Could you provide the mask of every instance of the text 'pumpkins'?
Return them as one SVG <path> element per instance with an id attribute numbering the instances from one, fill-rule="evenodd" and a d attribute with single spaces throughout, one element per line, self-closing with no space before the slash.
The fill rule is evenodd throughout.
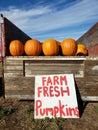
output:
<path id="1" fill-rule="evenodd" d="M 67 56 L 74 56 L 76 54 L 77 48 L 77 44 L 75 40 L 71 38 L 67 38 L 69 39 L 64 39 L 61 43 L 61 45 L 62 55 Z"/>
<path id="2" fill-rule="evenodd" d="M 45 56 L 54 56 L 58 55 L 59 51 L 59 46 L 58 41 L 57 41 L 54 39 L 49 39 L 45 40 L 42 44 L 42 49 Z"/>
<path id="3" fill-rule="evenodd" d="M 9 50 L 11 55 L 14 56 L 19 56 L 23 55 L 24 51 L 24 46 L 20 40 L 15 40 L 11 41 L 11 42 L 9 46 Z"/>
<path id="4" fill-rule="evenodd" d="M 31 56 L 39 56 L 41 53 L 42 49 L 41 44 L 38 40 L 34 39 L 29 39 L 31 40 L 26 41 L 24 48 L 26 55 Z"/>

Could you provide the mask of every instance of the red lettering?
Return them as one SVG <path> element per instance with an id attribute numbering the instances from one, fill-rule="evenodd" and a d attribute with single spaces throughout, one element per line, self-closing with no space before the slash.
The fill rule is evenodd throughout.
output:
<path id="1" fill-rule="evenodd" d="M 59 78 L 58 76 L 54 76 L 54 85 L 59 85 L 59 80 L 58 82 Z"/>
<path id="2" fill-rule="evenodd" d="M 50 97 L 48 96 L 52 97 L 56 97 L 63 96 L 61 97 L 65 96 L 65 94 L 68 96 L 70 96 L 70 93 L 68 85 L 67 87 L 66 85 L 64 89 L 64 87 L 56 86 L 52 86 L 46 87 L 48 86 L 41 86 L 43 87 L 38 87 L 38 97 L 44 96 L 45 97 Z"/>
<path id="3" fill-rule="evenodd" d="M 76 115 L 75 116 L 79 117 L 79 112 L 78 107 L 74 108 L 69 108 L 69 110 L 70 116 Z"/>
<path id="4" fill-rule="evenodd" d="M 48 96 L 47 97 L 49 96 L 48 87 L 43 87 L 43 93 L 44 97 Z"/>
<path id="5" fill-rule="evenodd" d="M 67 85 L 67 77 L 65 76 L 60 76 L 62 75 L 58 76 L 54 76 L 52 77 L 50 76 L 46 77 L 42 77 L 42 86 L 55 85 Z"/>
<path id="6" fill-rule="evenodd" d="M 43 116 L 44 116 L 46 112 L 45 109 L 40 109 L 40 115 Z"/>
<path id="7" fill-rule="evenodd" d="M 49 84 L 52 85 L 52 80 L 50 76 L 49 76 L 47 80 L 47 87 Z"/>
<path id="8" fill-rule="evenodd" d="M 78 107 L 75 107 L 75 116 L 79 117 L 80 115 L 79 116 L 79 111 Z"/>
<path id="9" fill-rule="evenodd" d="M 42 86 L 44 86 L 46 81 L 46 77 L 42 77 Z"/>
<path id="10" fill-rule="evenodd" d="M 68 96 L 70 96 L 69 86 L 68 88 L 67 86 L 65 91 L 62 86 L 61 89 L 61 95 L 64 96 L 64 93 L 67 93 Z"/>
<path id="11" fill-rule="evenodd" d="M 61 100 L 59 100 L 57 106 L 55 106 L 43 108 L 43 105 L 41 100 L 36 100 L 36 116 L 48 116 L 59 117 L 57 116 L 64 117 L 70 117 L 74 116 L 79 117 L 79 112 L 78 107 L 72 108 L 74 107 L 68 107 L 68 105 L 66 104 L 62 104 Z"/>
<path id="12" fill-rule="evenodd" d="M 68 105 L 66 103 L 66 109 L 65 107 L 66 115 L 67 116 L 74 116 L 79 117 L 79 112 L 78 107 L 73 108 L 69 107 L 67 107 Z"/>
<path id="13" fill-rule="evenodd" d="M 42 87 L 38 87 L 38 97 L 40 97 L 40 95 L 42 92 Z"/>
<path id="14" fill-rule="evenodd" d="M 39 114 L 38 109 L 41 109 L 39 108 L 43 105 L 42 104 L 41 100 L 36 100 L 36 115 L 37 117 L 40 113 Z"/>
<path id="15" fill-rule="evenodd" d="M 49 90 L 50 89 L 49 93 L 50 91 L 50 97 L 54 97 L 54 93 L 53 95 L 54 90 L 52 89 L 54 89 L 53 86 L 50 86 Z"/>
<path id="16" fill-rule="evenodd" d="M 58 97 L 60 96 L 60 91 L 58 90 L 59 88 L 60 87 L 56 86 L 54 88 L 55 93 L 56 91 L 55 96 Z"/>
<path id="17" fill-rule="evenodd" d="M 59 107 L 55 106 L 54 107 L 54 111 L 53 116 L 56 117 L 59 111 Z"/>
<path id="18" fill-rule="evenodd" d="M 68 105 L 66 103 L 66 109 L 65 107 L 66 115 L 67 116 L 69 116 L 69 109 L 67 107 Z"/>
<path id="19" fill-rule="evenodd" d="M 64 109 L 64 105 L 62 105 L 60 99 L 59 101 L 59 105 L 60 113 L 60 117 L 65 116 L 65 113 L 63 109 Z"/>
<path id="20" fill-rule="evenodd" d="M 63 81 L 65 86 L 66 84 L 67 86 L 67 80 L 66 76 L 60 76 L 60 85 L 63 85 Z"/>
<path id="21" fill-rule="evenodd" d="M 70 108 L 69 106 L 69 110 L 70 116 L 75 115 L 75 109 L 74 108 Z"/>
<path id="22" fill-rule="evenodd" d="M 48 112 L 49 113 L 52 115 L 53 115 L 53 108 L 46 108 L 46 116 L 49 116 Z"/>

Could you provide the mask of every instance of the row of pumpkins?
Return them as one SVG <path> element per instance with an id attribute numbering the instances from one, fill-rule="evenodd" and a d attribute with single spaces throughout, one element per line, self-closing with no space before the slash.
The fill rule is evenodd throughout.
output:
<path id="1" fill-rule="evenodd" d="M 46 40 L 42 43 L 39 41 L 35 39 L 31 39 L 26 41 L 24 45 L 20 40 L 14 40 L 10 42 L 9 49 L 11 55 L 14 56 L 20 56 L 26 54 L 24 55 L 31 56 L 37 56 L 41 55 L 50 56 L 55 56 L 59 55 L 68 56 L 83 55 L 86 56 L 87 54 L 87 49 L 85 45 L 83 44 L 77 44 L 77 43 L 74 39 L 70 38 L 66 38 L 68 39 L 65 39 L 61 42 L 56 41 L 58 40 L 52 39 L 48 39 Z"/>

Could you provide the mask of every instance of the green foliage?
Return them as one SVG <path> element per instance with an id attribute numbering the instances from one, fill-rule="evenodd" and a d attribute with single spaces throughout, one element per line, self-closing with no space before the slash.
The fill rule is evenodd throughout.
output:
<path id="1" fill-rule="evenodd" d="M 98 113 L 98 106 L 95 106 L 94 109 L 95 112 Z"/>
<path id="2" fill-rule="evenodd" d="M 47 117 L 48 118 L 42 119 L 36 119 L 32 121 L 33 125 L 33 126 L 32 130 L 36 130 L 34 129 L 39 130 L 62 130 L 62 124 L 65 119 L 61 118 L 51 118 L 51 119 Z"/>
<path id="3" fill-rule="evenodd" d="M 26 108 L 24 112 L 25 115 L 29 115 L 33 113 L 35 111 L 31 108 Z"/>
<path id="4" fill-rule="evenodd" d="M 64 118 L 50 118 L 46 117 L 45 119 L 34 119 L 34 109 L 32 108 L 26 107 L 28 108 L 25 108 L 24 114 L 29 120 L 32 124 L 31 129 L 34 130 L 62 130 L 63 127 L 62 124 L 65 120 Z"/>
<path id="5" fill-rule="evenodd" d="M 13 113 L 13 109 L 11 108 L 7 108 L 0 106 L 0 119 L 2 119 L 2 117 L 7 116 Z"/>

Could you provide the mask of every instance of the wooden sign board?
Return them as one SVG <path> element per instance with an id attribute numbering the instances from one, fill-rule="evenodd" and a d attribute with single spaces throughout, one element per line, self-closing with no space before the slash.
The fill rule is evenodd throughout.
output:
<path id="1" fill-rule="evenodd" d="M 74 78 L 73 74 L 67 74 L 61 75 L 61 74 L 59 75 L 43 75 L 35 76 L 35 105 L 34 118 L 37 119 L 41 119 L 46 117 L 53 118 L 57 117 L 66 118 L 79 118 L 79 113 L 77 100 L 75 88 Z"/>

